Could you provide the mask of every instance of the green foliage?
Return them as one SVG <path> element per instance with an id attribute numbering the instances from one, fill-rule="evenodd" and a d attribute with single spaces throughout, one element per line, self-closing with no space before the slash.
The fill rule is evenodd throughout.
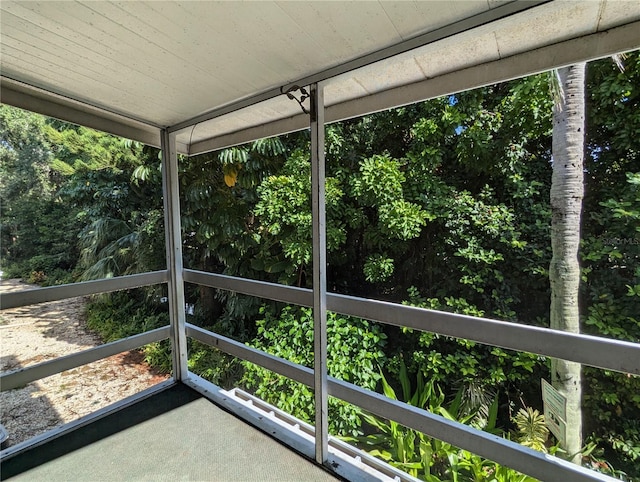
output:
<path id="1" fill-rule="evenodd" d="M 635 287 L 640 284 L 640 218 L 640 190 L 638 173 L 640 142 L 637 133 L 640 128 L 640 53 L 636 51 L 627 55 L 623 61 L 625 68 L 623 72 L 609 59 L 588 64 L 587 116 L 586 195 L 584 200 L 581 254 L 584 331 L 591 334 L 640 343 L 640 298 Z M 640 377 L 584 367 L 586 384 L 583 404 L 588 415 L 584 421 L 587 434 L 591 433 L 604 451 L 602 456 L 618 469 L 627 473 L 630 478 L 640 478 L 640 397 Z"/>
<path id="2" fill-rule="evenodd" d="M 516 440 L 523 445 L 542 452 L 547 453 L 546 442 L 548 437 L 549 431 L 545 424 L 544 416 L 534 409 L 527 407 L 519 410 L 514 418 L 514 421 L 517 429 Z"/>
<path id="3" fill-rule="evenodd" d="M 583 466 L 600 473 L 605 474 L 620 480 L 633 482 L 634 478 L 629 478 L 627 473 L 621 470 L 615 469 L 611 462 L 603 458 L 604 454 L 604 450 L 591 440 L 590 442 L 586 444 L 582 451 L 583 461 Z"/>
<path id="4" fill-rule="evenodd" d="M 87 307 L 87 326 L 98 333 L 104 342 L 110 342 L 161 327 L 169 324 L 168 313 L 145 299 L 143 293 L 132 291 L 122 291 L 109 294 L 97 295 Z"/>
<path id="5" fill-rule="evenodd" d="M 51 196 L 55 190 L 55 180 L 51 171 L 52 146 L 46 134 L 47 128 L 45 117 L 5 105 L 0 105 L 0 137 L 2 141 L 0 145 L 0 186 L 4 202 L 19 198 L 31 199 Z"/>
<path id="6" fill-rule="evenodd" d="M 307 153 L 297 150 L 286 160 L 281 176 L 270 176 L 261 183 L 257 190 L 259 198 L 254 212 L 262 224 L 262 241 L 269 245 L 280 246 L 281 252 L 274 249 L 260 253 L 267 259 L 254 262 L 253 266 L 268 272 L 282 272 L 279 278 L 280 282 L 291 283 L 297 281 L 301 285 L 301 280 L 295 275 L 310 265 L 312 253 L 312 229 L 310 164 Z M 337 251 L 346 240 L 342 222 L 336 221 L 336 215 L 341 212 L 341 200 L 343 193 L 338 179 L 327 177 L 325 191 L 327 211 L 327 252 Z"/>
<path id="7" fill-rule="evenodd" d="M 598 435 L 594 440 L 605 449 L 605 456 L 614 466 L 619 467 L 633 477 L 637 477 L 635 468 L 640 460 L 640 423 L 638 417 L 640 410 L 640 377 L 606 370 L 602 371 L 585 367 L 584 371 L 587 382 L 583 405 L 590 410 L 591 415 L 589 429 Z"/>
<path id="8" fill-rule="evenodd" d="M 363 205 L 374 207 L 382 206 L 395 201 L 402 196 L 402 185 L 405 180 L 405 175 L 400 171 L 401 166 L 399 161 L 393 159 L 388 155 L 375 155 L 368 159 L 364 159 L 360 164 L 360 174 L 352 179 L 352 187 L 354 195 Z"/>
<path id="9" fill-rule="evenodd" d="M 74 144 L 58 153 L 79 157 L 73 163 L 72 172 L 60 191 L 61 197 L 68 203 L 79 208 L 77 219 L 85 224 L 83 228 L 77 235 L 80 254 L 77 266 L 83 270 L 82 276 L 83 280 L 111 277 L 164 268 L 163 222 L 160 172 L 152 168 L 156 162 L 153 149 L 145 148 L 139 144 L 81 129 L 85 144 L 91 141 L 98 145 L 86 150 Z M 109 153 L 100 158 L 93 157 L 102 155 L 105 148 Z M 77 135 L 71 137 L 78 142 Z"/>
<path id="10" fill-rule="evenodd" d="M 78 252 L 75 248 L 76 241 L 75 235 L 80 228 L 80 224 L 69 218 L 69 210 L 61 203 L 55 201 L 22 199 L 19 203 L 10 202 L 3 214 L 2 232 L 7 236 L 0 241 L 3 245 L 2 268 L 6 277 L 19 278 L 47 286 L 74 281 L 74 268 L 77 261 Z M 42 273 L 34 278 L 32 273 Z"/>
<path id="11" fill-rule="evenodd" d="M 85 227 L 79 234 L 79 244 L 81 248 L 80 266 L 86 267 L 81 279 L 91 279 L 106 278 L 163 268 L 164 262 L 161 256 L 163 244 L 157 242 L 157 236 L 163 232 L 163 220 L 162 213 L 158 208 L 144 213 L 135 212 L 130 214 L 128 221 L 116 218 L 98 218 Z"/>
<path id="12" fill-rule="evenodd" d="M 473 383 L 485 388 L 489 387 L 515 391 L 514 398 L 521 395 L 517 387 L 522 386 L 529 394 L 532 387 L 525 388 L 525 384 L 530 382 L 531 378 L 539 379 L 546 369 L 546 358 L 523 352 L 514 352 L 497 347 L 492 347 L 465 340 L 424 332 L 417 334 L 408 329 L 399 334 L 401 350 L 391 358 L 389 368 L 392 373 L 399 374 L 399 368 L 405 360 L 411 371 L 419 372 L 427 379 L 442 383 L 457 381 L 466 385 Z M 419 307 L 453 312 L 473 316 L 484 316 L 483 312 L 476 307 L 468 304 L 465 300 L 451 297 L 440 300 L 433 298 L 428 299 L 421 297 L 416 288 L 412 287 L 408 290 L 409 300 L 404 303 Z"/>
<path id="13" fill-rule="evenodd" d="M 52 163 L 52 168 L 65 176 L 70 176 L 80 172 L 97 171 L 107 169 L 119 173 L 123 166 L 134 165 L 140 161 L 141 146 L 131 141 L 102 133 L 88 128 L 61 123 L 59 128 L 50 127 L 47 131 L 49 140 L 54 147 L 53 152 L 56 157 Z"/>
<path id="14" fill-rule="evenodd" d="M 385 362 L 384 348 L 386 336 L 378 326 L 365 320 L 328 313 L 327 320 L 328 353 L 327 366 L 329 375 L 365 388 L 374 389 L 380 376 L 376 368 Z M 313 367 L 313 315 L 311 309 L 285 307 L 278 314 L 264 308 L 260 311 L 264 317 L 256 322 L 258 328 L 257 335 L 249 344 L 268 353 L 307 367 Z M 312 424 L 314 418 L 312 389 L 253 364 L 245 363 L 245 373 L 242 382 L 247 388 L 264 400 Z M 361 422 L 356 408 L 336 399 L 329 399 L 329 427 L 331 432 L 340 435 L 359 433 Z"/>
<path id="15" fill-rule="evenodd" d="M 392 275 L 394 270 L 393 259 L 387 257 L 379 254 L 375 254 L 368 257 L 363 268 L 366 280 L 369 282 L 374 283 L 385 281 Z"/>
<path id="16" fill-rule="evenodd" d="M 155 301 L 155 296 L 141 289 L 102 294 L 94 296 L 87 307 L 87 326 L 98 334 L 104 343 L 117 340 L 165 326 L 169 324 L 169 316 L 166 310 L 166 305 L 161 305 Z M 161 372 L 168 373 L 171 369 L 171 350 L 169 342 L 165 341 L 152 343 L 141 348 L 147 362 Z"/>
<path id="17" fill-rule="evenodd" d="M 548 164 L 549 138 L 540 143 L 540 135 L 548 135 L 551 125 L 544 77 L 536 77 L 521 81 L 459 94 L 332 126 L 327 149 L 327 170 L 345 186 L 342 213 L 347 240 L 342 251 L 329 254 L 330 275 L 338 290 L 351 294 L 401 300 L 401 294 L 414 284 L 429 298 L 457 298 L 472 306 L 479 306 L 489 316 L 512 320 L 525 309 L 527 319 L 537 323 L 547 315 L 539 303 L 523 303 L 523 293 L 540 301 L 548 298 L 546 274 L 548 242 L 545 220 L 548 216 Z M 527 269 L 537 278 L 534 282 L 519 275 Z M 348 282 L 341 275 L 346 267 L 350 274 Z M 371 286 L 371 280 L 377 280 L 378 286 Z"/>
<path id="18" fill-rule="evenodd" d="M 142 349 L 143 351 L 145 361 L 152 367 L 153 367 L 161 373 L 171 373 L 172 369 L 172 365 L 171 344 L 170 340 L 165 340 L 158 342 L 154 342 L 146 346 Z"/>
<path id="19" fill-rule="evenodd" d="M 415 238 L 420 235 L 421 227 L 425 225 L 425 219 L 428 215 L 416 204 L 401 199 L 392 201 L 390 204 L 381 205 L 378 211 L 382 234 L 384 234 L 391 238 L 396 238 L 402 240 L 407 240 Z"/>
<path id="20" fill-rule="evenodd" d="M 51 129 L 44 117 L 3 105 L 0 108 L 0 202 L 2 217 L 0 227 L 0 263 L 7 276 L 19 277 L 43 284 L 56 284 L 69 281 L 77 258 L 74 235 L 80 228 L 74 217 L 75 212 L 63 203 L 56 195 L 61 180 L 51 167 L 53 146 L 49 136 Z"/>
<path id="21" fill-rule="evenodd" d="M 133 171 L 148 161 L 148 149 L 140 144 L 81 127 L 31 114 L 3 105 L 0 111 L 2 122 L 2 138 L 7 140 L 0 147 L 2 182 L 0 186 L 0 200 L 3 206 L 2 233 L 3 268 L 10 274 L 46 284 L 54 284 L 76 280 L 82 270 L 84 279 L 105 277 L 156 268 L 164 262 L 161 217 L 160 175 L 147 175 L 145 184 L 131 178 Z"/>
<path id="22" fill-rule="evenodd" d="M 188 367 L 191 372 L 225 389 L 230 389 L 235 387 L 237 382 L 241 379 L 244 372 L 244 367 L 241 361 L 209 346 L 189 338 L 188 343 Z"/>
<path id="23" fill-rule="evenodd" d="M 258 198 L 258 187 L 276 172 L 281 173 L 287 152 L 294 150 L 296 142 L 283 137 L 258 140 L 254 143 L 199 156 L 180 159 L 181 205 L 185 266 L 194 269 L 264 280 L 303 284 L 304 268 L 297 269 L 283 253 L 279 237 L 270 235 L 256 215 L 255 209 Z M 246 342 L 255 332 L 254 322 L 261 304 L 261 300 L 224 291 L 199 287 L 187 291 L 187 301 L 194 304 L 204 319 L 215 318 L 215 329 L 220 333 Z M 302 254 L 305 247 L 291 246 Z"/>
<path id="24" fill-rule="evenodd" d="M 392 421 L 383 420 L 363 412 L 363 418 L 375 432 L 364 436 L 346 439 L 358 444 L 370 453 L 418 478 L 427 482 L 456 481 L 477 481 L 534 482 L 532 478 L 463 450 Z M 474 418 L 475 413 L 462 414 L 461 409 L 462 391 L 445 407 L 445 397 L 441 389 L 431 380 L 426 383 L 419 372 L 413 392 L 410 379 L 405 366 L 401 364 L 399 381 L 402 388 L 403 398 L 409 405 L 424 409 L 453 421 L 468 423 Z M 494 399 L 490 409 L 490 414 L 484 425 L 484 429 L 493 433 L 499 432 L 496 428 L 497 399 Z M 394 390 L 383 375 L 381 381 L 384 395 L 394 400 L 398 399 Z"/>

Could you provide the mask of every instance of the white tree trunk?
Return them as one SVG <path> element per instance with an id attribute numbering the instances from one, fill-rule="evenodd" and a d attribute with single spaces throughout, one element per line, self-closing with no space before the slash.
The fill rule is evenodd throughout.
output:
<path id="1" fill-rule="evenodd" d="M 578 256 L 583 192 L 583 165 L 585 114 L 585 76 L 586 64 L 582 63 L 557 70 L 564 97 L 554 108 L 553 125 L 553 169 L 550 199 L 552 211 L 551 240 L 553 254 L 550 269 L 551 303 L 550 318 L 551 328 L 574 333 L 580 333 L 578 294 L 580 279 L 580 269 Z M 579 464 L 582 445 L 582 413 L 581 406 L 582 392 L 581 365 L 574 362 L 552 359 L 552 383 L 567 399 L 567 429 L 565 449 L 575 462 Z"/>

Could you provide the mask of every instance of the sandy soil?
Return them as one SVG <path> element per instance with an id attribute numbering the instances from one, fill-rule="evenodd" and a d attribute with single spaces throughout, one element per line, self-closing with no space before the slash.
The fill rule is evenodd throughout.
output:
<path id="1" fill-rule="evenodd" d="M 156 374 L 144 361 L 141 352 L 133 351 L 120 354 L 49 377 L 31 383 L 24 387 L 0 393 L 0 421 L 10 435 L 2 448 L 19 443 L 62 424 L 67 423 L 165 380 L 168 376 Z M 101 340 L 85 326 L 83 315 L 86 301 L 83 297 L 0 311 L 0 372 L 9 371 L 43 362 L 50 359 L 80 351 L 101 344 Z M 0 285 L 0 294 L 12 291 L 30 289 L 35 287 L 16 280 L 1 280 Z"/>

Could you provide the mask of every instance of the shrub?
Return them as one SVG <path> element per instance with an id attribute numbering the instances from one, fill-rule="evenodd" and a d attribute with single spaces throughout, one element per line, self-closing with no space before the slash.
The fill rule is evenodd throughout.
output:
<path id="1" fill-rule="evenodd" d="M 365 388 L 374 389 L 380 377 L 379 368 L 386 360 L 382 351 L 386 337 L 379 326 L 362 319 L 327 313 L 328 356 L 327 363 L 329 375 Z M 263 319 L 257 321 L 258 334 L 249 344 L 261 350 L 307 367 L 313 367 L 313 315 L 311 309 L 286 307 L 277 314 L 262 308 Z M 314 423 L 314 401 L 313 392 L 310 388 L 250 363 L 245 363 L 244 386 L 266 401 L 305 421 Z M 342 401 L 329 399 L 329 428 L 332 433 L 343 435 L 357 435 L 360 431 L 361 420 L 356 408 Z"/>

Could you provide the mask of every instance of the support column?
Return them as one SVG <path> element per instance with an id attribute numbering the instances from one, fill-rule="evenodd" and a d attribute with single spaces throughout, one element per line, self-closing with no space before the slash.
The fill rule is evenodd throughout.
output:
<path id="1" fill-rule="evenodd" d="M 167 269 L 169 273 L 168 294 L 171 332 L 170 336 L 172 347 L 172 361 L 173 379 L 182 381 L 188 377 L 187 362 L 186 322 L 184 288 L 179 196 L 178 167 L 176 145 L 176 134 L 163 130 L 161 136 L 162 160 L 163 192 L 166 256 Z"/>
<path id="2" fill-rule="evenodd" d="M 326 271 L 326 217 L 325 194 L 325 168 L 324 147 L 325 143 L 324 120 L 324 96 L 322 84 L 311 84 L 310 90 L 311 165 L 313 264 L 313 304 L 314 326 L 314 379 L 315 401 L 315 454 L 317 462 L 323 464 L 328 460 L 328 423 L 327 360 Z"/>

